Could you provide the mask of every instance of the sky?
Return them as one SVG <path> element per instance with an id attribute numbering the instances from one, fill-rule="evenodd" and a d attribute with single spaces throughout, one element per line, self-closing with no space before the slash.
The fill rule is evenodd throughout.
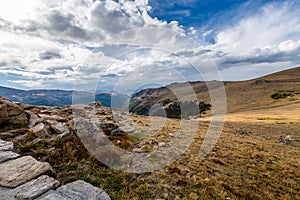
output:
<path id="1" fill-rule="evenodd" d="M 300 60 L 300 2 L 291 0 L 284 1 L 260 0 L 253 1 L 239 0 L 175 0 L 171 1 L 145 0 L 50 0 L 2 0 L 0 4 L 0 86 L 12 87 L 23 89 L 69 89 L 92 90 L 96 88 L 105 91 L 115 90 L 120 91 L 134 90 L 152 85 L 161 86 L 175 82 L 219 80 L 229 80 L 233 81 L 250 79 L 274 72 L 299 66 Z"/>

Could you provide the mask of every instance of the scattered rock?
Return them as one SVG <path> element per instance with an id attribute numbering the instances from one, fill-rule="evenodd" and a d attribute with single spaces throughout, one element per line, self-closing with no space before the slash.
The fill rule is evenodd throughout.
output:
<path id="1" fill-rule="evenodd" d="M 14 125 L 20 125 L 24 127 L 28 125 L 28 119 L 25 113 L 21 113 L 20 115 L 14 116 L 10 116 L 9 124 L 10 123 Z"/>
<path id="2" fill-rule="evenodd" d="M 5 104 L 0 104 L 0 124 L 7 122 L 9 119 L 7 109 L 7 105 Z"/>
<path id="3" fill-rule="evenodd" d="M 164 142 L 161 142 L 157 145 L 160 147 L 166 147 L 168 145 Z"/>
<path id="4" fill-rule="evenodd" d="M 170 138 L 171 137 L 175 137 L 175 135 L 173 133 L 169 133 Z"/>
<path id="5" fill-rule="evenodd" d="M 27 138 L 28 134 L 22 134 L 24 135 L 20 135 L 14 138 L 15 143 L 16 142 L 19 141 L 23 141 Z"/>
<path id="6" fill-rule="evenodd" d="M 13 149 L 13 143 L 11 142 L 7 142 L 0 139 L 0 151 L 12 151 Z"/>
<path id="7" fill-rule="evenodd" d="M 249 135 L 253 133 L 250 131 L 248 131 L 244 130 L 241 126 L 238 131 L 237 129 L 237 133 L 240 134 L 245 135 Z"/>
<path id="8" fill-rule="evenodd" d="M 0 164 L 6 162 L 6 161 L 18 158 L 20 155 L 11 151 L 0 151 Z"/>
<path id="9" fill-rule="evenodd" d="M 11 116 L 15 116 L 20 115 L 25 112 L 24 111 L 24 110 L 16 104 L 15 104 L 11 102 L 10 102 L 6 105 L 8 105 L 7 107 L 7 111 L 10 117 Z"/>
<path id="10" fill-rule="evenodd" d="M 29 117 L 29 122 L 28 127 L 31 128 L 35 126 L 38 122 L 40 122 L 41 119 L 35 114 L 34 113 L 30 111 L 26 111 L 26 112 Z"/>
<path id="11" fill-rule="evenodd" d="M 293 138 L 289 135 L 285 136 L 284 138 L 284 136 L 280 136 L 279 140 L 279 144 L 280 143 L 288 145 L 292 145 L 294 140 L 294 138 Z"/>
<path id="12" fill-rule="evenodd" d="M 271 160 L 269 161 L 273 164 L 277 164 L 278 162 L 275 160 Z"/>
<path id="13" fill-rule="evenodd" d="M 37 137 L 41 138 L 46 137 L 51 135 L 49 134 L 46 126 L 46 125 L 42 123 L 39 123 L 39 124 L 35 126 L 31 129 L 34 135 L 38 136 Z"/>
<path id="14" fill-rule="evenodd" d="M 128 125 L 122 125 L 124 126 L 120 126 L 119 129 L 121 131 L 127 133 L 134 133 L 136 130 L 132 127 Z"/>
<path id="15" fill-rule="evenodd" d="M 119 128 L 117 124 L 115 122 L 111 121 L 111 122 L 109 121 L 107 122 L 98 123 L 97 125 L 99 125 L 99 126 L 104 133 L 109 136 L 109 134 L 110 136 L 113 130 L 117 130 Z"/>
<path id="16" fill-rule="evenodd" d="M 15 136 L 13 133 L 9 132 L 1 132 L 0 134 L 0 138 L 4 139 L 16 137 Z"/>
<path id="17" fill-rule="evenodd" d="M 9 138 L 15 138 L 20 135 L 25 134 L 29 131 L 28 130 L 27 128 L 23 128 L 25 129 L 21 129 L 11 130 L 7 132 L 1 132 L 0 134 L 0 138 L 4 140 L 5 140 Z"/>
<path id="18" fill-rule="evenodd" d="M 50 126 L 50 128 L 56 133 L 54 134 L 59 134 L 68 135 L 70 132 L 69 128 L 66 125 L 66 124 L 52 120 L 48 120 L 46 121 Z"/>
<path id="19" fill-rule="evenodd" d="M 132 152 L 137 153 L 142 153 L 144 151 L 140 148 L 134 148 L 132 151 Z"/>
<path id="20" fill-rule="evenodd" d="M 41 118 L 41 121 L 53 120 L 54 121 L 61 121 L 64 119 L 62 117 L 55 115 L 50 115 L 42 114 L 37 115 Z"/>
<path id="21" fill-rule="evenodd" d="M 35 106 L 28 104 L 19 103 L 16 105 L 19 105 L 22 109 L 26 110 L 34 108 Z"/>
<path id="22" fill-rule="evenodd" d="M 30 156 L 26 156 L 0 164 L 0 186 L 8 187 L 10 188 L 14 188 L 41 175 L 47 173 L 53 173 L 53 170 L 49 163 L 41 162 L 37 161 L 37 160 Z"/>
<path id="23" fill-rule="evenodd" d="M 35 139 L 31 141 L 31 145 L 35 145 L 41 142 L 43 140 L 39 138 L 35 138 Z"/>
<path id="24" fill-rule="evenodd" d="M 148 144 L 151 145 L 158 145 L 158 142 L 156 140 L 152 139 L 148 141 Z"/>
<path id="25" fill-rule="evenodd" d="M 74 182 L 63 186 L 54 191 L 53 190 L 38 198 L 40 200 L 75 200 L 73 199 L 80 200 L 110 200 L 110 199 L 109 195 L 99 188 L 97 188 L 88 183 L 85 182 L 81 180 Z"/>

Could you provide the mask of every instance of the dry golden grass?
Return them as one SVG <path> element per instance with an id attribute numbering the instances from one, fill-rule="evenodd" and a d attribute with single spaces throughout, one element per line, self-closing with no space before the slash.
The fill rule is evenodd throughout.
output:
<path id="1" fill-rule="evenodd" d="M 37 144 L 31 145 L 27 141 L 16 143 L 16 147 L 20 154 L 31 154 L 38 159 L 49 162 L 55 169 L 57 178 L 64 184 L 78 179 L 82 179 L 94 185 L 102 188 L 110 194 L 113 199 L 225 199 L 229 197 L 233 199 L 300 199 L 300 164 L 299 160 L 300 154 L 300 123 L 277 124 L 276 122 L 266 123 L 262 122 L 226 122 L 222 134 L 213 150 L 204 158 L 199 158 L 199 150 L 204 139 L 209 122 L 202 122 L 191 146 L 180 158 L 162 170 L 150 173 L 134 174 L 125 173 L 108 168 L 92 157 L 82 145 L 80 139 L 74 136 L 57 140 L 50 143 L 44 140 Z M 168 143 L 171 139 L 168 134 L 178 129 L 179 120 L 167 120 L 165 127 L 150 138 Z M 149 128 L 149 117 L 139 117 L 136 121 Z M 289 135 L 294 140 L 289 144 L 280 143 L 280 139 Z M 250 133 L 249 135 L 242 135 L 237 131 L 241 128 Z M 136 146 L 138 142 L 146 144 L 149 139 L 136 140 Z M 29 133 L 31 140 L 33 136 Z"/>

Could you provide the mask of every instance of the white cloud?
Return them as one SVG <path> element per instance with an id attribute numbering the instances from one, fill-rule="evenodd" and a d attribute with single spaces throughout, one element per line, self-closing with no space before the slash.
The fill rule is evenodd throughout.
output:
<path id="1" fill-rule="evenodd" d="M 292 40 L 299 39 L 300 31 L 300 19 L 299 17 L 300 7 L 296 7 L 291 3 L 285 2 L 283 3 L 275 3 L 269 4 L 260 9 L 257 14 L 241 19 L 237 24 L 229 28 L 218 33 L 216 37 L 216 44 L 214 48 L 235 54 L 246 53 L 250 50 L 255 48 L 259 48 L 263 46 L 281 43 L 283 41 L 288 39 Z"/>
<path id="2" fill-rule="evenodd" d="M 174 74 L 181 73 L 186 79 L 197 80 L 195 69 L 190 65 L 196 63 L 196 68 L 212 79 L 216 79 L 214 68 L 216 63 L 220 69 L 225 79 L 229 78 L 233 79 L 232 72 L 245 73 L 245 78 L 278 69 L 299 64 L 300 44 L 300 6 L 288 2 L 272 3 L 266 5 L 250 16 L 244 16 L 236 23 L 214 33 L 214 29 L 204 32 L 203 38 L 215 34 L 215 44 L 199 45 L 200 41 L 194 41 L 197 30 L 192 27 L 184 29 L 177 21 L 168 22 L 150 17 L 148 13 L 151 9 L 147 0 L 122 0 L 118 2 L 111 0 L 102 1 L 84 0 L 39 0 L 21 1 L 12 0 L 11 3 L 0 2 L 0 76 L 8 73 L 16 77 L 12 82 L 27 87 L 59 87 L 63 85 L 71 85 L 76 76 L 85 87 L 96 84 L 102 76 L 105 80 L 99 81 L 106 85 L 113 84 L 115 80 L 122 79 L 127 87 L 134 86 L 140 81 L 150 80 L 159 83 L 168 83 L 182 78 Z M 21 12 L 14 4 L 24 8 Z M 94 59 L 88 56 L 93 53 Z M 187 4 L 195 0 L 187 0 Z M 272 69 L 272 65 L 277 66 Z"/>
<path id="3" fill-rule="evenodd" d="M 114 52 L 109 56 L 102 55 L 93 65 L 85 65 L 88 57 L 93 51 L 85 46 L 95 47 L 113 45 L 119 49 L 124 45 L 131 45 L 137 47 L 153 47 L 154 43 L 156 48 L 178 49 L 191 44 L 186 43 L 186 35 L 184 30 L 175 21 L 168 23 L 149 16 L 148 12 L 151 8 L 146 0 L 124 1 L 116 2 L 112 0 L 103 1 L 82 0 L 50 1 L 44 0 L 40 1 L 33 1 L 28 10 L 32 11 L 32 15 L 22 15 L 22 19 L 5 14 L 1 16 L 0 33 L 1 37 L 0 46 L 0 63 L 10 68 L 9 73 L 20 76 L 27 80 L 12 80 L 12 82 L 22 84 L 27 87 L 38 85 L 48 87 L 52 79 L 57 80 L 53 84 L 69 80 L 75 80 L 70 76 L 64 76 L 65 71 L 59 71 L 54 69 L 65 66 L 80 70 L 77 72 L 71 72 L 79 78 L 83 79 L 87 83 L 91 83 L 101 76 L 106 67 L 111 61 L 115 64 L 103 75 L 114 75 L 118 76 L 130 72 L 130 67 L 125 68 L 136 61 L 132 58 L 127 58 L 134 60 L 121 61 L 117 59 L 119 55 Z M 145 53 L 143 60 L 153 64 L 159 62 L 152 59 L 155 57 L 147 57 Z M 19 66 L 23 66 L 26 70 L 21 72 L 13 69 Z M 9 7 L 11 13 L 15 12 L 14 7 Z M 29 84 L 33 79 L 37 84 Z M 1 73 L 8 73 L 7 69 L 0 72 Z M 129 46 L 129 51 L 134 50 Z M 122 52 L 123 55 L 128 52 Z M 13 55 L 14 59 L 9 56 Z"/>

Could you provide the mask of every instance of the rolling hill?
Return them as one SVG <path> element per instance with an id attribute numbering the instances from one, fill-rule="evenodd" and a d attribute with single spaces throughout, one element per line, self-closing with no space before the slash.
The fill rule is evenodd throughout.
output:
<path id="1" fill-rule="evenodd" d="M 289 118 L 295 120 L 300 119 L 300 92 L 300 67 L 298 67 L 250 80 L 233 82 L 225 81 L 224 84 L 226 92 L 228 119 L 233 116 L 240 118 L 240 115 L 246 115 L 251 114 L 255 119 L 262 118 L 270 118 L 284 119 Z M 190 82 L 188 83 L 177 83 L 169 85 L 165 87 L 145 89 L 135 94 L 132 98 L 133 101 L 138 102 L 131 110 L 137 113 L 141 113 L 142 110 L 149 109 L 154 105 L 164 102 L 166 100 L 171 100 L 176 101 L 176 97 L 174 93 L 184 96 L 184 100 L 188 101 L 193 99 L 191 95 L 185 94 L 188 86 L 192 86 L 192 87 L 196 94 L 199 102 L 203 101 L 207 103 L 211 103 L 210 95 L 205 82 Z M 219 88 L 213 88 L 216 90 Z"/>

